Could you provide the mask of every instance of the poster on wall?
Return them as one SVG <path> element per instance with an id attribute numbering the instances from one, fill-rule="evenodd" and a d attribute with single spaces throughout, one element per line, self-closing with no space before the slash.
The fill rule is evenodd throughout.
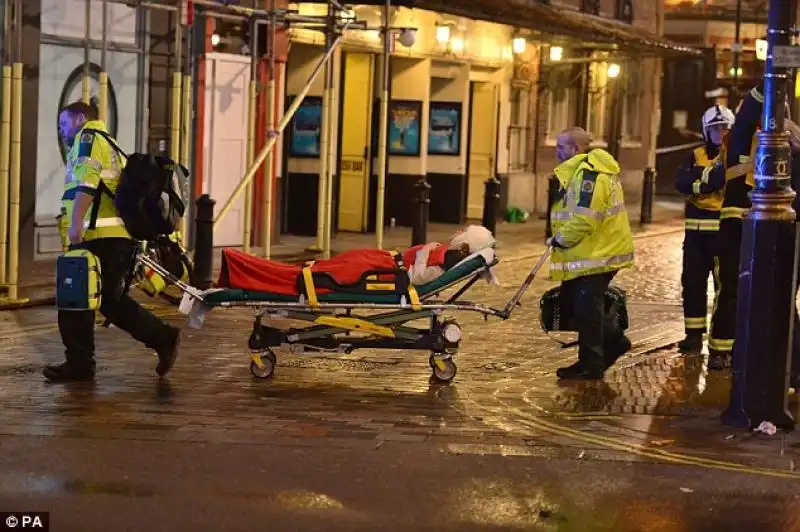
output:
<path id="1" fill-rule="evenodd" d="M 415 157 L 420 155 L 421 147 L 421 125 L 422 101 L 400 100 L 392 100 L 389 106 L 389 118 L 388 147 L 390 155 L 410 156 Z"/>
<path id="2" fill-rule="evenodd" d="M 458 102 L 430 102 L 430 113 L 428 139 L 428 153 L 434 155 L 445 155 L 456 156 L 460 155 L 461 120 L 462 114 L 462 104 Z"/>
<path id="3" fill-rule="evenodd" d="M 292 121 L 292 125 L 290 141 L 290 157 L 301 158 L 318 158 L 320 155 L 320 141 L 322 110 L 322 98 L 318 97 L 306 96 L 294 116 Z"/>

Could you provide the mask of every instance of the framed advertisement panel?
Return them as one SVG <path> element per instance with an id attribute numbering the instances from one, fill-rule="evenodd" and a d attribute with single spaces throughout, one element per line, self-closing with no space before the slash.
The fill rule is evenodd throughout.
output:
<path id="1" fill-rule="evenodd" d="M 421 153 L 421 130 L 422 102 L 414 100 L 392 100 L 389 105 L 389 111 L 388 154 L 399 156 L 418 157 Z"/>
<path id="2" fill-rule="evenodd" d="M 431 102 L 428 137 L 428 154 L 433 155 L 457 156 L 461 155 L 461 140 L 462 102 Z"/>

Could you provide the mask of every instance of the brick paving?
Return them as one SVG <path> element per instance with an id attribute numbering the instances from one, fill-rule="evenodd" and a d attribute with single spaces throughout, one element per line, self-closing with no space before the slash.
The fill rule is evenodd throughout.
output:
<path id="1" fill-rule="evenodd" d="M 190 519 L 195 530 L 248 530 L 247 518 L 268 518 L 275 530 L 358 530 L 376 526 L 393 530 L 491 530 L 561 526 L 553 518 L 560 511 L 573 530 L 643 530 L 637 511 L 652 504 L 679 519 L 705 510 L 674 499 L 684 490 L 719 490 L 741 482 L 770 495 L 770 515 L 757 522 L 766 530 L 796 530 L 798 512 L 782 511 L 797 504 L 782 483 L 791 481 L 800 446 L 794 435 L 758 438 L 720 428 L 717 417 L 727 398 L 727 375 L 708 375 L 701 360 L 679 357 L 673 346 L 682 335 L 679 284 L 681 234 L 673 225 L 652 227 L 637 240 L 637 266 L 616 278 L 629 294 L 633 351 L 618 362 L 602 383 L 557 384 L 553 371 L 575 358 L 574 349 L 562 349 L 538 326 L 538 297 L 553 285 L 543 272 L 514 315 L 506 321 L 459 314 L 465 335 L 457 361 L 460 372 L 450 387 L 429 382 L 428 353 L 389 351 L 303 357 L 278 354 L 278 368 L 271 382 L 249 377 L 247 341 L 253 318 L 247 310 L 213 310 L 201 330 L 187 330 L 182 356 L 166 381 L 155 380 L 155 359 L 117 329 L 98 329 L 98 381 L 95 385 L 53 386 L 41 383 L 41 363 L 58 361 L 62 354 L 51 308 L 0 313 L 0 405 L 0 473 L 0 487 L 0 507 L 43 501 L 76 530 L 104 530 L 116 515 L 130 516 L 132 525 L 113 529 L 141 530 L 148 511 L 164 520 L 152 530 L 184 530 L 181 519 Z M 500 307 L 520 283 L 544 246 L 530 237 L 527 244 L 503 250 L 497 272 L 503 286 L 475 285 L 469 299 Z M 617 512 L 601 527 L 588 516 L 601 511 L 589 494 L 611 494 Z M 734 497 L 716 491 L 706 497 L 719 525 Z M 70 513 L 73 503 L 97 516 L 92 529 Z M 660 478 L 670 495 L 645 487 L 644 478 Z M 159 510 L 151 500 L 160 496 L 176 501 L 172 511 Z M 157 312 L 178 324 L 186 320 L 169 307 L 157 307 Z M 596 475 L 598 481 L 583 489 L 584 475 Z M 740 486 L 739 503 L 753 494 Z M 713 474 L 714 488 L 698 478 Z M 761 515 L 751 501 L 747 516 Z M 546 481 L 549 491 L 531 487 Z M 403 495 L 404 482 L 415 491 Z"/>

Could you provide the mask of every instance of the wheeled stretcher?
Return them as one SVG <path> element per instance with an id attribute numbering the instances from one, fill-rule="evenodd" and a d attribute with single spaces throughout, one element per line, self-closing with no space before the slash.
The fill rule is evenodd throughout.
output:
<path id="1" fill-rule="evenodd" d="M 407 270 L 402 267 L 364 271 L 356 282 L 341 286 L 330 274 L 314 272 L 310 263 L 303 267 L 297 282 L 297 295 L 233 288 L 218 288 L 200 291 L 176 279 L 170 279 L 185 292 L 180 311 L 189 316 L 191 327 L 200 328 L 205 314 L 215 308 L 235 308 L 248 307 L 254 310 L 256 318 L 247 344 L 252 352 L 250 370 L 254 377 L 265 379 L 273 375 L 277 362 L 275 348 L 287 349 L 291 354 L 334 353 L 348 354 L 357 349 L 407 349 L 428 351 L 433 378 L 448 384 L 456 375 L 457 368 L 453 359 L 463 338 L 459 322 L 443 313 L 465 311 L 507 319 L 530 285 L 549 253 L 543 255 L 522 285 L 503 309 L 496 309 L 460 299 L 481 278 L 487 277 L 497 263 L 493 252 L 489 255 L 478 252 L 467 257 L 431 282 L 417 286 L 410 284 Z M 309 326 L 281 328 L 264 323 L 265 317 L 306 322 Z M 142 261 L 153 269 L 164 270 L 147 256 Z M 417 320 L 424 320 L 428 325 L 410 325 Z M 457 289 L 445 299 L 442 292 Z M 169 272 L 159 271 L 163 275 L 169 276 Z"/>

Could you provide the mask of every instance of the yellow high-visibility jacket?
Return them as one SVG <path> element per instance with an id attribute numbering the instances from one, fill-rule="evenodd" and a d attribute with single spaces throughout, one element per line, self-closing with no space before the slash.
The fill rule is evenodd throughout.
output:
<path id="1" fill-rule="evenodd" d="M 719 150 L 710 158 L 707 146 L 700 146 L 690 153 L 685 163 L 678 170 L 676 180 L 676 189 L 686 196 L 685 215 L 685 230 L 707 232 L 719 230 L 719 218 L 724 194 L 722 189 L 707 192 L 710 187 L 707 181 L 707 177 L 713 169 L 712 165 L 717 162 L 717 157 Z"/>
<path id="2" fill-rule="evenodd" d="M 586 154 L 579 154 L 560 164 L 554 171 L 560 185 L 559 197 L 551 208 L 551 222 L 554 238 L 554 247 L 551 259 L 550 276 L 553 280 L 568 280 L 583 276 L 614 271 L 632 266 L 634 259 L 634 244 L 624 200 L 623 190 L 619 178 L 620 166 L 609 153 L 601 149 L 595 149 Z"/>
<path id="3" fill-rule="evenodd" d="M 91 129 L 106 132 L 105 123 L 99 121 L 88 121 L 77 135 L 67 157 L 67 167 L 65 189 L 62 199 L 62 213 L 66 218 L 67 225 L 71 222 L 76 195 L 79 191 L 93 196 L 98 203 L 89 209 L 84 220 L 84 240 L 88 241 L 103 238 L 131 238 L 119 216 L 111 196 L 103 192 L 102 186 L 113 194 L 116 190 L 121 172 L 126 162 L 102 136 L 86 130 Z M 97 213 L 96 219 L 92 220 L 95 209 Z"/>

